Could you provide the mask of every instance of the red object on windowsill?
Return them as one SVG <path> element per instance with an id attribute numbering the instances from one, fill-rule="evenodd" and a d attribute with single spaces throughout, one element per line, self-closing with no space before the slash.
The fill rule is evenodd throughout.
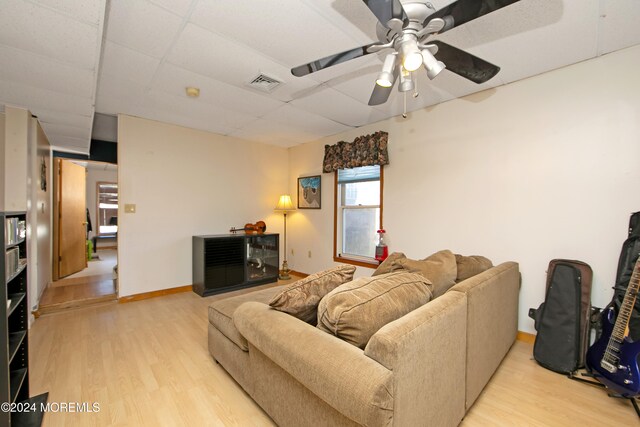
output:
<path id="1" fill-rule="evenodd" d="M 388 246 L 384 242 L 384 235 L 386 232 L 383 228 L 377 231 L 379 236 L 379 240 L 375 252 L 375 259 L 379 261 L 380 263 L 384 261 L 388 256 Z"/>

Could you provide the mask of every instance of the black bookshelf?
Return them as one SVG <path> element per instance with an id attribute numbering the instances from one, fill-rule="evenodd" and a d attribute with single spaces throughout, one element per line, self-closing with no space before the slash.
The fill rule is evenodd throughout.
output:
<path id="1" fill-rule="evenodd" d="M 40 402 L 46 402 L 48 393 L 31 398 L 29 392 L 29 356 L 28 323 L 29 319 L 28 294 L 26 220 L 26 212 L 1 212 L 0 217 L 0 242 L 4 243 L 5 251 L 0 260 L 0 280 L 4 302 L 0 302 L 0 403 L 8 403 L 12 404 L 20 402 L 38 403 L 37 409 L 40 409 Z M 36 412 L 15 413 L 0 411 L 0 426 L 41 426 L 43 411 L 37 410 Z M 17 221 L 20 227 L 15 227 Z"/>

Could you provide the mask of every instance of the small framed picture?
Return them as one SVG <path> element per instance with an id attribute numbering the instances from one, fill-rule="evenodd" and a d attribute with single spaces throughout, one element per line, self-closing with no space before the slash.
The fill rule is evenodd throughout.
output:
<path id="1" fill-rule="evenodd" d="M 298 209 L 321 209 L 321 178 L 320 174 L 315 176 L 303 177 L 298 178 Z"/>

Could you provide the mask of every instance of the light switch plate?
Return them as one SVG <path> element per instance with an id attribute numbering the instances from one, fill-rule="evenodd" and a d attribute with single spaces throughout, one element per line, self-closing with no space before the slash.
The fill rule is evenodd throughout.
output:
<path id="1" fill-rule="evenodd" d="M 136 205 L 134 204 L 125 204 L 124 211 L 125 209 L 125 213 L 135 213 L 136 211 Z"/>

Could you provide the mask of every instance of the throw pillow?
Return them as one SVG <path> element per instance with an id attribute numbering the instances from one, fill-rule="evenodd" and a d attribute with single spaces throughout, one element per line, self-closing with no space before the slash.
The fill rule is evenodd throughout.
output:
<path id="1" fill-rule="evenodd" d="M 457 254 L 455 255 L 457 267 L 457 276 L 456 281 L 459 282 L 488 270 L 489 268 L 493 267 L 492 261 L 485 257 L 477 255 L 467 256 Z"/>
<path id="2" fill-rule="evenodd" d="M 405 254 L 400 252 L 393 252 L 381 263 L 373 273 L 372 276 L 375 276 L 388 273 L 394 271 L 394 264 L 397 260 L 406 258 Z"/>
<path id="3" fill-rule="evenodd" d="M 277 294 L 270 300 L 269 305 L 275 309 L 292 315 L 306 322 L 315 324 L 318 304 L 323 297 L 335 288 L 342 284 L 352 280 L 356 267 L 351 265 L 341 265 L 322 272 L 315 273 L 289 285 L 281 292 Z"/>
<path id="4" fill-rule="evenodd" d="M 422 274 L 426 278 L 433 284 L 433 298 L 443 295 L 448 289 L 454 285 L 457 275 L 457 269 L 455 256 L 450 250 L 442 250 L 428 257 L 423 260 L 399 259 L 395 263 L 404 269 L 410 272 Z"/>
<path id="5" fill-rule="evenodd" d="M 393 272 L 387 274 L 370 277 L 359 278 L 338 287 L 325 296 L 321 301 L 318 307 L 318 328 L 363 349 L 369 340 L 381 327 L 401 317 L 431 300 L 431 283 L 421 275 L 407 272 Z"/>

